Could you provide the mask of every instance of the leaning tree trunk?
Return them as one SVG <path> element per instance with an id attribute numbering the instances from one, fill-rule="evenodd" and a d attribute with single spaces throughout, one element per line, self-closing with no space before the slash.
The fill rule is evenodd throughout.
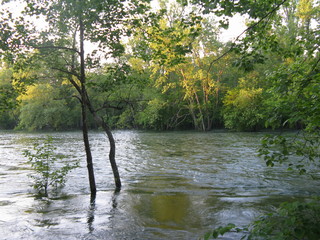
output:
<path id="1" fill-rule="evenodd" d="M 115 159 L 115 141 L 112 133 L 107 125 L 103 120 L 102 122 L 102 126 L 108 137 L 110 145 L 109 160 L 113 171 L 114 179 L 116 187 L 116 190 L 120 190 L 121 188 L 121 182 L 119 173 L 117 165 Z"/>
<path id="2" fill-rule="evenodd" d="M 81 17 L 81 15 L 79 19 L 80 43 L 80 79 L 79 79 L 81 83 L 81 97 L 84 105 L 86 105 L 91 113 L 93 114 L 94 118 L 98 125 L 99 125 L 103 128 L 107 135 L 109 140 L 110 146 L 109 159 L 112 169 L 114 177 L 115 184 L 116 186 L 116 190 L 120 190 L 121 188 L 121 182 L 119 173 L 115 159 L 115 141 L 109 127 L 108 126 L 103 120 L 96 112 L 91 103 L 87 93 L 85 84 L 86 80 L 85 71 L 85 67 L 84 44 L 84 25 Z"/>
<path id="3" fill-rule="evenodd" d="M 86 101 L 89 110 L 92 114 L 95 120 L 99 126 L 101 126 L 107 135 L 109 140 L 110 146 L 109 156 L 109 160 L 111 165 L 114 177 L 116 188 L 117 191 L 121 189 L 121 183 L 120 176 L 116 162 L 115 157 L 115 153 L 116 149 L 115 142 L 113 135 L 109 127 L 106 123 L 97 113 L 94 109 L 89 100 L 87 96 L 87 103 Z"/>

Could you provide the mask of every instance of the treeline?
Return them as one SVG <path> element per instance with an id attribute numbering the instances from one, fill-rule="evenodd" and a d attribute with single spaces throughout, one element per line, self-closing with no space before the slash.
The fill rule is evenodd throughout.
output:
<path id="1" fill-rule="evenodd" d="M 265 128 L 305 128 L 319 120 L 319 104 L 320 92 L 318 66 L 319 59 L 317 50 L 319 43 L 319 34 L 313 24 L 319 20 L 319 13 L 311 1 L 291 1 L 281 7 L 281 11 L 261 27 L 260 34 L 238 45 L 231 42 L 225 43 L 220 40 L 219 23 L 209 16 L 184 14 L 189 9 L 177 4 L 163 4 L 157 19 L 151 24 L 134 26 L 132 36 L 123 43 L 127 53 L 114 59 L 114 61 L 87 73 L 87 89 L 93 105 L 102 109 L 98 112 L 112 128 L 123 129 L 142 129 L 165 130 L 195 129 L 202 131 L 225 127 L 236 131 L 253 131 Z M 1 104 L 7 107 L 0 115 L 0 129 L 25 129 L 32 130 L 49 129 L 58 130 L 77 129 L 81 127 L 81 108 L 76 91 L 66 77 L 41 61 L 33 62 L 36 67 L 29 71 L 21 72 L 14 71 L 12 66 L 3 60 L 0 72 Z M 33 78 L 32 84 L 28 85 L 24 91 L 15 91 L 14 74 L 20 74 L 19 79 Z M 91 128 L 97 128 L 92 118 L 88 120 Z M 312 3 L 307 6 L 304 2 Z"/>

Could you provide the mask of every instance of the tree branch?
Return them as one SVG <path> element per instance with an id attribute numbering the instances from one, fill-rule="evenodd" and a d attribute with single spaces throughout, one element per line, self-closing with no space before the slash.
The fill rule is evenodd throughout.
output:
<path id="1" fill-rule="evenodd" d="M 228 50 L 218 57 L 211 62 L 209 67 L 207 71 L 208 72 L 210 71 L 214 63 L 218 61 L 227 55 L 235 48 L 236 44 L 235 42 L 238 41 L 243 34 L 254 28 L 258 25 L 264 20 L 267 18 L 279 9 L 284 3 L 288 1 L 289 0 L 283 0 L 283 1 L 274 7 L 271 11 L 267 13 L 258 21 L 254 24 L 245 29 L 242 33 L 240 33 L 232 43 L 231 47 Z"/>
<path id="2" fill-rule="evenodd" d="M 52 71 L 53 70 L 59 71 L 65 73 L 69 75 L 68 79 L 74 87 L 75 87 L 79 94 L 81 94 L 81 89 L 79 85 L 73 80 L 71 76 L 74 76 L 78 78 L 79 80 L 79 75 L 75 73 L 62 69 L 60 69 L 55 67 L 51 67 Z"/>
<path id="3" fill-rule="evenodd" d="M 52 70 L 56 70 L 67 74 L 70 75 L 77 77 L 79 80 L 79 75 L 73 72 L 72 72 L 62 69 L 55 67 L 51 67 Z"/>
<path id="4" fill-rule="evenodd" d="M 104 103 L 101 107 L 96 109 L 95 111 L 98 112 L 104 109 L 110 109 L 110 108 L 118 110 L 122 110 L 124 108 L 119 106 L 120 104 L 119 102 L 118 106 L 111 105 L 107 103 Z"/>
<path id="5" fill-rule="evenodd" d="M 58 46 L 31 46 L 34 47 L 36 49 L 49 49 L 62 50 L 66 50 L 74 52 L 80 55 L 80 53 L 77 49 L 73 48 L 64 47 Z"/>
<path id="6" fill-rule="evenodd" d="M 76 89 L 81 96 L 81 89 L 79 85 L 71 78 L 73 77 L 69 77 L 68 79 L 71 83 Z"/>
<path id="7" fill-rule="evenodd" d="M 72 97 L 74 97 L 79 100 L 80 103 L 82 103 L 82 102 L 81 98 L 75 95 L 72 95 Z"/>

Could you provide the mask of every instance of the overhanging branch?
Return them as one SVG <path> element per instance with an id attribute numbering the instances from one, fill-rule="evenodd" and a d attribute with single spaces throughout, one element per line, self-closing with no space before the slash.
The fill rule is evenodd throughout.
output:
<path id="1" fill-rule="evenodd" d="M 254 28 L 258 25 L 261 24 L 262 21 L 266 19 L 280 8 L 284 3 L 288 1 L 289 0 L 283 0 L 283 1 L 274 7 L 271 11 L 267 13 L 258 21 L 254 24 L 245 29 L 242 33 L 240 33 L 232 43 L 231 47 L 228 50 L 218 57 L 211 62 L 207 72 L 208 74 L 211 69 L 214 63 L 218 61 L 227 55 L 235 48 L 236 44 L 235 42 L 238 41 L 243 34 Z"/>
<path id="2" fill-rule="evenodd" d="M 72 79 L 72 76 L 74 76 L 78 78 L 79 80 L 79 75 L 75 73 L 62 69 L 54 67 L 50 68 L 53 70 L 60 71 L 60 72 L 68 74 L 69 78 L 68 76 L 68 79 L 74 87 L 75 87 L 79 94 L 81 94 L 81 89 L 79 85 Z"/>
<path id="3" fill-rule="evenodd" d="M 112 108 L 111 109 L 121 110 L 124 108 L 119 106 L 120 104 L 119 102 L 118 106 L 113 105 L 106 103 L 104 103 L 102 107 L 101 105 L 101 107 L 96 109 L 95 111 L 98 112 L 105 109 L 108 109 Z"/>
<path id="4" fill-rule="evenodd" d="M 82 102 L 81 98 L 75 95 L 73 95 L 71 96 L 79 100 L 80 103 L 82 103 Z"/>
<path id="5" fill-rule="evenodd" d="M 70 81 L 72 85 L 76 88 L 77 92 L 81 95 L 81 91 L 82 93 L 81 88 L 74 80 L 73 80 L 71 76 L 69 76 L 68 80 Z"/>

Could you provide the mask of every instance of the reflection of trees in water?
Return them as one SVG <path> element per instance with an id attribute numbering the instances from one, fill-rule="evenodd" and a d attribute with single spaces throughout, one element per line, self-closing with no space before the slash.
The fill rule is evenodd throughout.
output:
<path id="1" fill-rule="evenodd" d="M 138 222 L 142 223 L 145 228 L 151 228 L 155 227 L 163 229 L 176 229 L 197 228 L 201 226 L 201 218 L 199 214 L 200 210 L 202 206 L 197 199 L 193 199 L 188 194 L 180 192 L 174 193 L 166 192 L 161 193 L 141 193 L 138 198 L 131 196 L 135 198 L 133 201 L 130 201 L 131 206 L 130 207 L 130 214 L 134 214 L 137 221 Z"/>
<path id="2" fill-rule="evenodd" d="M 169 225 L 174 224 L 182 225 L 188 217 L 188 213 L 192 203 L 187 195 L 179 193 L 180 194 L 168 195 L 164 195 L 160 194 L 158 195 L 154 195 L 150 198 L 152 211 L 151 214 L 156 221 L 161 224 L 168 225 L 165 223 L 169 223 Z"/>

